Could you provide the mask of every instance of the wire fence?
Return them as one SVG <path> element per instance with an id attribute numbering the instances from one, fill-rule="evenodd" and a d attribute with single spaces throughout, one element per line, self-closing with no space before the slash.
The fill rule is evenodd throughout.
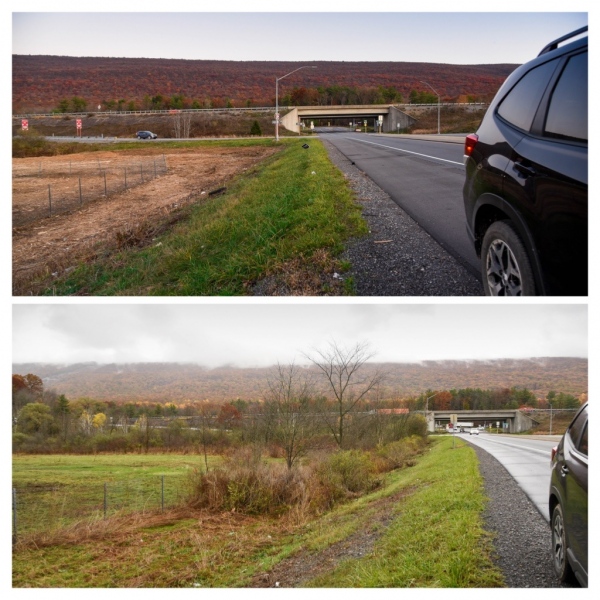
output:
<path id="1" fill-rule="evenodd" d="M 111 165 L 106 161 L 49 163 L 40 161 L 36 166 L 18 166 L 13 168 L 13 188 L 15 197 L 26 196 L 26 200 L 13 202 L 13 226 L 21 226 L 40 219 L 79 208 L 92 201 L 105 198 L 143 184 L 168 172 L 166 158 L 164 155 L 158 158 L 144 159 L 117 165 Z"/>
<path id="2" fill-rule="evenodd" d="M 25 486 L 14 487 L 12 491 L 12 515 L 13 543 L 24 534 L 47 532 L 63 528 L 80 521 L 104 519 L 116 514 L 155 512 L 181 505 L 187 498 L 187 487 L 181 480 L 166 476 L 160 476 L 143 479 L 132 479 L 88 486 L 79 486 L 59 484 L 36 484 Z"/>

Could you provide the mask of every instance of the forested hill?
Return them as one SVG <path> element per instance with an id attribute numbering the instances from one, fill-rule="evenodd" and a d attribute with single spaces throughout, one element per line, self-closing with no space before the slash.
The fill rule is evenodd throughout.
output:
<path id="1" fill-rule="evenodd" d="M 107 364 L 86 363 L 69 365 L 29 364 L 13 364 L 13 373 L 24 375 L 29 373 L 42 377 L 45 389 L 53 389 L 71 399 L 86 397 L 102 400 L 124 401 L 177 402 L 203 400 L 228 401 L 237 399 L 254 400 L 261 397 L 269 369 L 224 367 L 210 369 L 194 364 L 157 363 Z M 588 359 L 570 358 L 537 358 L 525 360 L 464 361 L 431 361 L 415 364 L 390 364 L 368 365 L 369 368 L 383 368 L 388 374 L 383 392 L 388 397 L 403 397 L 413 394 L 417 395 L 427 390 L 474 388 L 488 389 L 497 388 L 525 387 L 541 398 L 551 390 L 580 396 L 588 390 Z"/>
<path id="2" fill-rule="evenodd" d="M 447 101 L 489 101 L 506 77 L 518 65 L 510 64 L 474 65 L 398 62 L 317 62 L 231 61 L 81 57 L 26 55 L 13 55 L 13 114 L 25 112 L 42 112 L 57 108 L 60 102 L 77 97 L 86 102 L 80 109 L 96 110 L 99 104 L 105 109 L 192 108 L 266 106 L 273 106 L 275 98 L 275 79 L 307 64 L 318 68 L 304 70 L 280 83 L 281 104 L 344 104 L 400 101 L 409 102 L 411 91 L 418 90 L 431 93 L 431 89 L 419 82 L 425 80 Z"/>

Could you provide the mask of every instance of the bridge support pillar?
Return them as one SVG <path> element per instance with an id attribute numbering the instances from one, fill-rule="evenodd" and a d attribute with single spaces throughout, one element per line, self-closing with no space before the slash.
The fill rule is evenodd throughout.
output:
<path id="1" fill-rule="evenodd" d="M 425 416 L 427 424 L 427 430 L 430 434 L 431 433 L 435 432 L 435 422 L 434 413 L 435 412 L 431 411 L 425 413 Z"/>
<path id="2" fill-rule="evenodd" d="M 391 133 L 406 129 L 416 122 L 417 120 L 393 106 L 389 106 L 389 112 L 384 116 L 383 123 L 383 133 Z"/>

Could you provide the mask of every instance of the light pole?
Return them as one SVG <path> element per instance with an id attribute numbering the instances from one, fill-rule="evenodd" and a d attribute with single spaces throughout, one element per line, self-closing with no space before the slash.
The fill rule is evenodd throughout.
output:
<path id="1" fill-rule="evenodd" d="M 292 74 L 301 69 L 308 68 L 316 69 L 316 66 L 302 66 L 298 68 L 283 76 L 278 78 L 276 76 L 276 101 L 275 124 L 275 137 L 276 141 L 279 141 L 279 133 L 278 135 L 279 127 L 279 117 L 278 94 L 278 84 L 280 80 Z"/>
<path id="2" fill-rule="evenodd" d="M 428 405 L 429 400 L 441 393 L 441 391 L 439 392 L 437 392 L 430 396 L 426 398 L 425 403 L 425 415 L 426 421 L 428 417 L 427 416 L 429 412 Z M 435 421 L 434 424 L 433 431 L 435 431 Z"/>
<path id="3" fill-rule="evenodd" d="M 420 81 L 429 87 L 436 94 L 438 98 L 438 135 L 440 135 L 440 96 L 434 88 L 428 83 L 424 81 Z"/>

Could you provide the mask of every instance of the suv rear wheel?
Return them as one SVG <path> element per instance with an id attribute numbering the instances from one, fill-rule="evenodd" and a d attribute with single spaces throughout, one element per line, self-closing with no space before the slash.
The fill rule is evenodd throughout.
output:
<path id="1" fill-rule="evenodd" d="M 573 580 L 573 573 L 567 558 L 566 535 L 564 525 L 564 518 L 561 506 L 558 503 L 553 510 L 551 523 L 552 535 L 553 561 L 555 572 L 560 582 L 567 582 Z"/>
<path id="2" fill-rule="evenodd" d="M 483 239 L 481 256 L 482 276 L 486 295 L 495 296 L 525 296 L 535 295 L 535 285 L 531 265 L 523 244 L 520 238 L 509 221 L 495 221 L 487 230 Z"/>

